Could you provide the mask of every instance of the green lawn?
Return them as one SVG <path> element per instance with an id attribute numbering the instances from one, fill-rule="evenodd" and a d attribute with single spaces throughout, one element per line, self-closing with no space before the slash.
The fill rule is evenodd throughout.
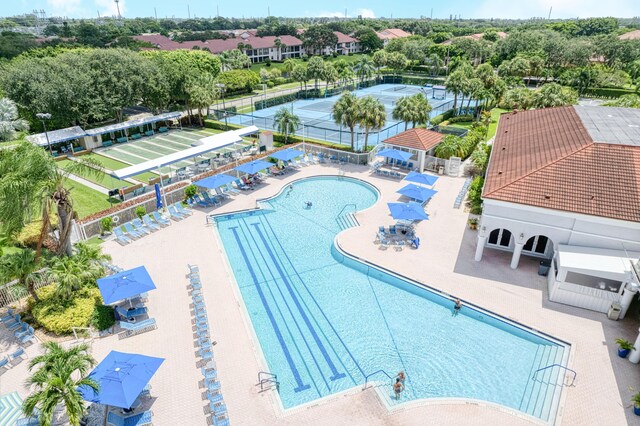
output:
<path id="1" fill-rule="evenodd" d="M 94 190 L 75 181 L 68 180 L 64 187 L 70 189 L 71 195 L 74 201 L 74 209 L 77 211 L 79 219 L 89 215 L 108 208 L 111 206 L 107 195 Z"/>
<path id="2" fill-rule="evenodd" d="M 129 187 L 134 185 L 124 180 L 122 181 L 114 178 L 106 173 L 102 172 L 97 172 L 97 174 L 91 174 L 85 171 L 80 172 L 76 171 L 74 174 L 91 182 L 101 186 L 105 188 L 111 189 L 123 187 Z M 67 170 L 69 166 L 73 164 L 72 160 L 65 159 L 57 162 L 58 167 Z"/>
<path id="3" fill-rule="evenodd" d="M 91 153 L 82 157 L 90 158 L 99 162 L 107 169 L 112 170 L 118 170 L 130 166 L 130 164 L 125 163 L 97 153 Z M 158 177 L 158 175 L 152 172 L 146 172 L 133 176 L 132 178 L 140 182 L 147 184 L 149 180 Z M 126 185 L 131 187 L 131 184 Z"/>
<path id="4" fill-rule="evenodd" d="M 497 128 L 498 122 L 501 114 L 508 111 L 500 108 L 495 108 L 491 110 L 491 121 L 488 129 L 487 140 L 491 139 L 495 135 Z M 466 129 L 470 129 L 472 122 L 465 122 L 461 123 L 455 123 L 449 124 L 449 126 L 462 128 Z"/>
<path id="5" fill-rule="evenodd" d="M 86 244 L 90 246 L 98 246 L 104 242 L 104 240 L 103 240 L 97 236 L 95 236 L 83 242 Z"/>

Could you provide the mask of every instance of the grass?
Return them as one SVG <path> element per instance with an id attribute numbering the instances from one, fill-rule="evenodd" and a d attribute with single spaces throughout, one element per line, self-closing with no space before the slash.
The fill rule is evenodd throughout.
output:
<path id="1" fill-rule="evenodd" d="M 95 236 L 83 242 L 87 245 L 90 246 L 98 246 L 100 245 L 105 241 L 103 240 L 97 236 Z"/>
<path id="2" fill-rule="evenodd" d="M 95 153 L 91 153 L 82 157 L 90 158 L 101 163 L 106 169 L 113 170 L 118 170 L 130 166 L 130 164 L 125 163 L 100 154 Z M 157 173 L 149 172 L 145 172 L 134 176 L 132 178 L 138 181 L 146 184 L 151 179 L 158 177 Z M 126 182 L 123 181 L 123 185 L 132 186 Z"/>
<path id="3" fill-rule="evenodd" d="M 94 213 L 104 210 L 110 207 L 109 199 L 107 195 L 99 192 L 86 186 L 74 181 L 68 180 L 64 187 L 71 190 L 71 196 L 74 201 L 74 209 L 77 213 L 79 218 L 82 218 Z"/>
<path id="4" fill-rule="evenodd" d="M 111 189 L 119 187 L 129 187 L 134 185 L 126 181 L 120 181 L 103 172 L 95 172 L 98 174 L 92 174 L 86 171 L 77 172 L 77 170 L 74 174 L 88 181 L 96 184 L 108 189 Z M 65 159 L 57 162 L 58 167 L 66 170 L 73 165 L 72 160 Z"/>
<path id="5" fill-rule="evenodd" d="M 495 108 L 491 110 L 491 119 L 488 130 L 487 136 L 487 140 L 491 139 L 496 133 L 497 128 L 499 119 L 501 114 L 508 111 L 500 108 Z M 467 129 L 471 129 L 472 122 L 461 122 L 449 124 L 449 126 Z"/>

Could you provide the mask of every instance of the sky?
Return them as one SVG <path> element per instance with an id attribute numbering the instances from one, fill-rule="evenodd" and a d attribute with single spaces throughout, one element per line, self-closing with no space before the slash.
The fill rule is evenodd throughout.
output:
<path id="1" fill-rule="evenodd" d="M 371 18 L 378 17 L 417 18 L 421 16 L 448 19 L 450 15 L 459 15 L 463 18 L 516 18 L 547 17 L 552 7 L 551 18 L 566 18 L 606 16 L 627 17 L 640 16 L 640 0 L 442 0 L 438 1 L 402 0 L 391 1 L 385 0 L 329 0 L 300 2 L 291 0 L 244 0 L 240 1 L 204 0 L 119 0 L 120 13 L 125 17 L 153 17 L 155 12 L 159 18 L 172 17 L 180 18 L 216 16 L 216 6 L 221 17 L 265 17 L 269 12 L 273 16 L 315 17 L 326 16 L 345 16 L 345 9 L 348 17 L 362 16 Z M 48 16 L 66 16 L 70 18 L 89 18 L 101 15 L 113 16 L 117 14 L 116 4 L 114 0 L 0 0 L 3 4 L 0 10 L 0 14 L 7 16 L 29 13 L 35 9 L 43 9 Z"/>

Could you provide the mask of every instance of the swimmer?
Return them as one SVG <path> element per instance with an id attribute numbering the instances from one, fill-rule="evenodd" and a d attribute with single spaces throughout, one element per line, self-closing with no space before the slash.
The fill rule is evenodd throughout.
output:
<path id="1" fill-rule="evenodd" d="M 462 307 L 462 301 L 461 303 L 460 299 L 456 299 L 455 304 L 455 305 L 452 316 L 456 316 L 459 312 Z"/>
<path id="2" fill-rule="evenodd" d="M 306 208 L 309 209 L 313 206 L 311 205 L 313 205 L 311 201 L 306 201 L 305 204 Z"/>
<path id="3" fill-rule="evenodd" d="M 404 371 L 400 371 L 397 375 L 397 378 L 401 380 L 399 381 L 404 384 L 406 377 Z"/>
<path id="4" fill-rule="evenodd" d="M 396 378 L 396 382 L 394 383 L 393 388 L 395 394 L 396 400 L 398 400 L 402 391 L 404 390 L 404 386 L 400 379 L 401 378 Z"/>
<path id="5" fill-rule="evenodd" d="M 288 197 L 293 190 L 293 185 L 291 185 L 293 184 L 289 185 L 288 190 L 286 194 L 286 197 Z"/>

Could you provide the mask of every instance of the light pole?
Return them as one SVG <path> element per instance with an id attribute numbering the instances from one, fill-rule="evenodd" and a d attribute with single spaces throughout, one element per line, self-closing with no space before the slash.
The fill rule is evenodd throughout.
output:
<path id="1" fill-rule="evenodd" d="M 305 138 L 305 125 L 304 121 L 301 121 L 302 127 L 302 140 L 303 146 L 304 148 Z"/>
<path id="2" fill-rule="evenodd" d="M 47 145 L 51 155 L 53 155 L 51 145 L 48 137 L 48 133 L 46 127 L 45 121 L 51 119 L 51 116 L 52 117 L 50 113 L 38 113 L 37 112 L 36 117 L 42 121 L 44 131 L 47 142 Z"/>
<path id="3" fill-rule="evenodd" d="M 227 122 L 227 114 L 225 102 L 224 98 L 225 88 L 226 88 L 225 84 L 221 83 L 217 83 L 216 86 L 217 87 L 221 89 L 221 96 L 223 104 L 223 112 L 225 120 L 225 127 L 226 129 L 228 125 Z"/>

